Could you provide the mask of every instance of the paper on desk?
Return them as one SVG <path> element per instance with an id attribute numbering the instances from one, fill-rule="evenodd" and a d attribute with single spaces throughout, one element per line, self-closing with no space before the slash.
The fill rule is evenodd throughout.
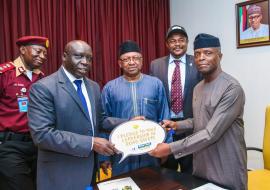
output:
<path id="1" fill-rule="evenodd" d="M 192 190 L 227 190 L 229 189 L 225 189 L 217 186 L 211 183 L 207 183 L 207 184 L 201 186 L 194 189 Z"/>
<path id="2" fill-rule="evenodd" d="M 99 190 L 140 190 L 140 189 L 132 179 L 133 178 L 127 177 L 125 178 L 124 178 L 113 180 L 108 181 L 99 183 L 97 185 Z"/>

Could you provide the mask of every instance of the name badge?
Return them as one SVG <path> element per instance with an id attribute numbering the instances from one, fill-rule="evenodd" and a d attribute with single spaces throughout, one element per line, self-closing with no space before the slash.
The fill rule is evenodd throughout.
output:
<path id="1" fill-rule="evenodd" d="M 19 112 L 27 112 L 28 110 L 28 97 L 18 97 L 17 102 L 18 100 Z"/>

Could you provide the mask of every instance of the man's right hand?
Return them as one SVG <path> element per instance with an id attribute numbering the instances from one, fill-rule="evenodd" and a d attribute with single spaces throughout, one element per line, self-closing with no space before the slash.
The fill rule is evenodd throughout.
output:
<path id="1" fill-rule="evenodd" d="M 112 155 L 117 152 L 116 148 L 115 148 L 114 144 L 113 144 L 106 139 L 104 138 L 94 137 L 93 147 L 94 151 L 98 153 L 103 155 L 108 156 Z"/>

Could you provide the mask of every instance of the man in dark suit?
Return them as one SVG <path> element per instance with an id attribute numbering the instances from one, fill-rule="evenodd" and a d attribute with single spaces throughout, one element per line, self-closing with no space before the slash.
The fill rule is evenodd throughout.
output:
<path id="1" fill-rule="evenodd" d="M 157 77 L 162 81 L 165 88 L 170 110 L 170 114 L 171 120 L 177 121 L 192 117 L 192 101 L 193 89 L 196 84 L 202 79 L 196 68 L 194 64 L 194 57 L 190 55 L 186 54 L 188 43 L 188 36 L 184 28 L 177 25 L 172 25 L 168 30 L 166 37 L 166 45 L 170 53 L 169 55 L 156 59 L 151 62 L 150 74 Z M 176 161 L 171 155 L 166 162 L 163 166 L 177 171 L 179 162 L 181 168 L 181 172 L 192 173 L 192 155 L 190 155 L 185 157 L 181 158 Z M 174 141 L 184 138 L 187 135 L 192 133 L 192 131 L 180 135 L 174 136 Z"/>
<path id="2" fill-rule="evenodd" d="M 94 152 L 106 155 L 111 155 L 115 153 L 115 148 L 110 142 L 105 139 L 96 137 L 98 125 L 103 119 L 100 97 L 100 89 L 98 84 L 86 77 L 92 62 L 92 52 L 91 48 L 86 42 L 77 40 L 69 42 L 66 46 L 62 59 L 62 67 L 55 73 L 41 80 L 33 86 L 30 92 L 29 113 L 28 112 L 30 131 L 34 141 L 38 148 L 37 190 L 70 190 L 79 189 L 83 190 L 87 185 L 91 184 L 91 180 L 94 176 Z"/>

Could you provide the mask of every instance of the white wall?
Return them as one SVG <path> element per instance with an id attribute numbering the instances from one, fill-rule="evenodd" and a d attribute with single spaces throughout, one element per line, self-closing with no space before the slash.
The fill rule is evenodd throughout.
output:
<path id="1" fill-rule="evenodd" d="M 265 108 L 267 104 L 270 104 L 270 46 L 266 46 L 237 49 L 236 46 L 236 27 L 235 4 L 243 1 L 229 0 L 171 0 L 171 24 L 177 24 L 181 25 L 186 29 L 189 36 L 189 44 L 188 53 L 193 54 L 193 40 L 198 33 L 208 33 L 219 37 L 221 42 L 221 46 L 223 54 L 222 66 L 223 70 L 238 79 L 244 89 L 246 96 L 246 101 L 244 117 L 246 133 L 245 134 L 247 146 L 253 146 L 262 147 L 262 143 L 264 126 L 264 120 Z"/>

